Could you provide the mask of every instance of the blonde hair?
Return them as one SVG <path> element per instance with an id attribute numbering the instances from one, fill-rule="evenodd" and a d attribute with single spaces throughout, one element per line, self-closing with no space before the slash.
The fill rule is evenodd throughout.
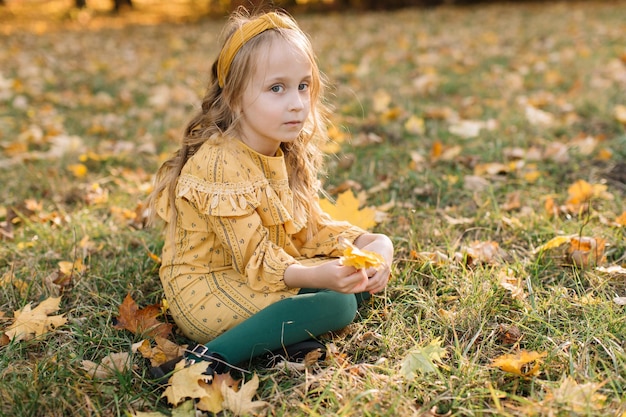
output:
<path id="1" fill-rule="evenodd" d="M 324 101 L 325 81 L 319 69 L 309 38 L 299 27 L 293 18 L 281 12 L 276 12 L 277 17 L 284 20 L 284 25 L 265 30 L 243 43 L 234 56 L 221 88 L 218 79 L 218 59 L 212 64 L 210 80 L 199 111 L 191 120 L 185 128 L 180 149 L 172 157 L 165 161 L 157 171 L 154 189 L 149 198 L 148 203 L 151 208 L 151 221 L 156 215 L 156 201 L 163 192 L 168 193 L 170 209 L 169 224 L 172 228 L 176 224 L 175 191 L 177 181 L 183 167 L 189 158 L 207 141 L 218 141 L 222 138 L 237 136 L 238 122 L 236 109 L 240 107 L 242 95 L 260 58 L 258 50 L 266 45 L 271 46 L 275 39 L 285 40 L 299 50 L 309 59 L 312 67 L 312 77 L 309 89 L 311 100 L 311 110 L 299 137 L 294 142 L 281 144 L 288 172 L 290 187 L 294 196 L 294 218 L 306 219 L 309 236 L 316 232 L 315 227 L 323 218 L 315 201 L 320 190 L 318 176 L 322 167 L 323 155 L 320 146 L 327 141 L 327 121 L 328 109 Z M 243 8 L 231 15 L 225 30 L 226 35 L 221 49 L 229 44 L 231 37 L 240 30 L 242 26 L 261 16 L 250 16 Z"/>

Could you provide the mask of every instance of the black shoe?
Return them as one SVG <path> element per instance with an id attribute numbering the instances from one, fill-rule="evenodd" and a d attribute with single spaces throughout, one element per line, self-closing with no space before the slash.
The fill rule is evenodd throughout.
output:
<path id="1" fill-rule="evenodd" d="M 326 356 L 326 346 L 322 343 L 313 339 L 307 340 L 289 345 L 271 352 L 269 356 L 269 361 L 268 365 L 269 367 L 273 366 L 282 360 L 286 360 L 290 362 L 302 362 L 310 352 L 317 351 L 320 353 L 318 360 L 323 360 Z"/>
<path id="2" fill-rule="evenodd" d="M 202 374 L 211 376 L 217 373 L 223 373 L 228 372 L 230 368 L 220 355 L 210 352 L 202 345 L 196 345 L 184 356 L 177 357 L 158 366 L 149 368 L 149 373 L 155 381 L 162 384 L 166 384 L 173 373 L 177 364 L 183 360 L 186 361 L 185 366 L 189 366 L 197 362 L 205 362 L 207 365 L 207 370 Z"/>

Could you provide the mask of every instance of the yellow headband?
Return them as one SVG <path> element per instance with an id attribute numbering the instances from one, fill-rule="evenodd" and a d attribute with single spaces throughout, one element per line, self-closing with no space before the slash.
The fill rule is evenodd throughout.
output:
<path id="1" fill-rule="evenodd" d="M 218 58 L 217 73 L 219 86 L 223 87 L 232 62 L 235 56 L 242 46 L 251 39 L 267 30 L 275 28 L 294 28 L 293 24 L 275 12 L 270 12 L 244 24 L 233 33 L 224 46 Z"/>

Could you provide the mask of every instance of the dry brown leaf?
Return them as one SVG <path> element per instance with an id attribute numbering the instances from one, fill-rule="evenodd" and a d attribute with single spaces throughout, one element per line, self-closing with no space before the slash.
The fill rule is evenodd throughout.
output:
<path id="1" fill-rule="evenodd" d="M 62 315 L 50 316 L 50 314 L 57 312 L 59 308 L 61 297 L 53 298 L 51 297 L 40 303 L 36 308 L 32 309 L 30 303 L 21 309 L 14 312 L 15 322 L 4 332 L 9 339 L 14 341 L 29 340 L 47 333 L 67 323 L 67 319 Z"/>
<path id="2" fill-rule="evenodd" d="M 506 268 L 499 271 L 498 278 L 500 285 L 511 293 L 511 296 L 515 299 L 522 301 L 526 298 L 526 294 L 524 290 L 521 277 L 519 276 L 516 277 L 514 271 L 508 268 Z"/>
<path id="3" fill-rule="evenodd" d="M 575 266 L 579 268 L 585 268 L 603 263 L 605 259 L 604 252 L 606 244 L 605 240 L 601 238 L 575 236 L 570 239 L 570 245 L 568 249 L 568 258 L 572 263 Z"/>
<path id="4" fill-rule="evenodd" d="M 137 351 L 145 358 L 150 360 L 152 366 L 159 366 L 164 363 L 182 356 L 185 351 L 185 346 L 180 346 L 169 340 L 157 335 L 155 338 L 156 346 L 152 348 L 150 341 L 146 339 L 133 345 L 133 352 Z"/>
<path id="5" fill-rule="evenodd" d="M 469 247 L 465 247 L 463 250 L 466 260 L 467 266 L 474 266 L 480 264 L 497 264 L 501 263 L 506 254 L 499 246 L 498 242 L 492 241 L 476 241 L 471 243 Z"/>
<path id="6" fill-rule="evenodd" d="M 149 337 L 154 337 L 159 336 L 166 339 L 171 332 L 172 325 L 158 321 L 157 318 L 162 312 L 161 304 L 154 304 L 140 309 L 132 298 L 129 293 L 125 298 L 123 302 L 119 307 L 119 316 L 117 316 L 113 327 L 121 330 L 125 329 L 130 331 L 134 334 L 144 334 Z"/>
<path id="7" fill-rule="evenodd" d="M 570 376 L 564 379 L 559 387 L 548 391 L 543 401 L 544 404 L 565 405 L 576 414 L 587 415 L 594 410 L 599 411 L 603 410 L 606 400 L 606 396 L 597 392 L 604 384 L 596 383 L 579 384 Z"/>
<path id="8" fill-rule="evenodd" d="M 508 193 L 506 197 L 507 201 L 499 207 L 504 211 L 510 211 L 518 209 L 521 207 L 521 192 L 519 191 L 513 191 L 515 192 Z"/>
<path id="9" fill-rule="evenodd" d="M 117 372 L 123 373 L 127 371 L 131 368 L 131 364 L 130 355 L 126 352 L 121 352 L 119 353 L 111 353 L 102 360 L 100 364 L 87 360 L 83 360 L 81 363 L 81 367 L 85 370 L 90 377 L 96 379 L 101 379 L 109 377 L 113 375 Z"/>

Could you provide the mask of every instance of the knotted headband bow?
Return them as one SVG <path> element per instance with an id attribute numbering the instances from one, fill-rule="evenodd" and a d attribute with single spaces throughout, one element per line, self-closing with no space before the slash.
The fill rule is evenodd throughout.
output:
<path id="1" fill-rule="evenodd" d="M 229 72 L 231 64 L 235 56 L 242 46 L 251 39 L 267 30 L 277 28 L 294 28 L 293 23 L 278 14 L 274 12 L 270 12 L 246 23 L 236 30 L 228 40 L 220 53 L 218 60 L 217 69 L 218 83 L 220 87 L 224 87 L 225 79 Z"/>

